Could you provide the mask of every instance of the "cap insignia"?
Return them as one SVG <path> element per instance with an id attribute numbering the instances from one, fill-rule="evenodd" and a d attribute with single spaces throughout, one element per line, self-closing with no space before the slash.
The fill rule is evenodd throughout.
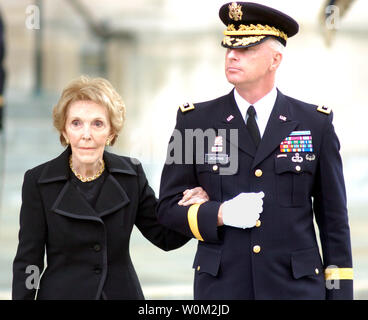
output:
<path id="1" fill-rule="evenodd" d="M 238 3 L 234 2 L 229 5 L 229 15 L 230 19 L 234 20 L 235 21 L 240 21 L 242 18 L 243 14 L 242 10 L 242 6 L 237 4 Z"/>

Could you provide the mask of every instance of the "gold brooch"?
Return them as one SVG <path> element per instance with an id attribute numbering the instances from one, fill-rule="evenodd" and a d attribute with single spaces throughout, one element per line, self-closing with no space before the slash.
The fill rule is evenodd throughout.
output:
<path id="1" fill-rule="evenodd" d="M 235 20 L 233 21 L 238 21 L 242 19 L 243 14 L 242 10 L 242 6 L 237 4 L 238 3 L 234 2 L 233 3 L 229 5 L 229 15 L 230 19 Z"/>
<path id="2" fill-rule="evenodd" d="M 101 176 L 105 169 L 105 165 L 104 160 L 102 160 L 102 164 L 100 169 L 94 176 L 90 177 L 85 177 L 78 173 L 77 173 L 73 167 L 72 160 L 72 155 L 70 155 L 69 161 L 69 165 L 71 170 L 78 179 L 83 182 L 89 182 L 94 180 Z"/>

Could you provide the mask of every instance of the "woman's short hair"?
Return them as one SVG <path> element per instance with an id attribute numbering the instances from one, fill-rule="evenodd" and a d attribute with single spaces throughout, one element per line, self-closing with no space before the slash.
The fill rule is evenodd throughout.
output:
<path id="1" fill-rule="evenodd" d="M 103 106 L 107 109 L 112 130 L 115 135 L 111 142 L 111 146 L 115 143 L 116 139 L 124 124 L 126 111 L 124 103 L 120 95 L 118 94 L 109 81 L 103 78 L 92 78 L 85 76 L 80 76 L 80 77 L 70 82 L 63 90 L 59 100 L 53 109 L 53 121 L 54 127 L 60 132 L 60 141 L 63 146 L 67 145 L 66 141 L 62 133 L 65 129 L 67 114 L 70 105 L 77 101 L 90 101 Z"/>

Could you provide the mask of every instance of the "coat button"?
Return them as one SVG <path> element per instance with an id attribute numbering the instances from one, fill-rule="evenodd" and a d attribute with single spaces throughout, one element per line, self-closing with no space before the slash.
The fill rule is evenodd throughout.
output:
<path id="1" fill-rule="evenodd" d="M 253 248 L 253 252 L 258 254 L 261 250 L 261 247 L 259 245 L 255 245 Z"/>
<path id="2" fill-rule="evenodd" d="M 217 171 L 218 169 L 218 165 L 215 165 L 211 168 L 213 168 L 213 171 Z"/>
<path id="3" fill-rule="evenodd" d="M 94 251 L 99 252 L 101 249 L 101 245 L 99 244 L 95 244 L 93 247 Z"/>
<path id="4" fill-rule="evenodd" d="M 257 220 L 255 225 L 257 228 L 261 226 L 261 221 L 259 220 Z"/>
<path id="5" fill-rule="evenodd" d="M 299 166 L 297 166 L 295 167 L 296 171 L 300 172 L 301 171 L 301 167 Z"/>
<path id="6" fill-rule="evenodd" d="M 96 275 L 97 274 L 100 274 L 101 272 L 101 268 L 99 267 L 95 267 L 94 271 Z"/>
<path id="7" fill-rule="evenodd" d="M 317 267 L 315 270 L 315 274 L 318 275 L 319 273 L 319 269 Z"/>
<path id="8" fill-rule="evenodd" d="M 197 271 L 200 271 L 200 266 L 198 266 L 197 269 Z"/>
<path id="9" fill-rule="evenodd" d="M 257 177 L 261 177 L 263 174 L 262 170 L 258 169 L 255 171 L 255 176 Z"/>

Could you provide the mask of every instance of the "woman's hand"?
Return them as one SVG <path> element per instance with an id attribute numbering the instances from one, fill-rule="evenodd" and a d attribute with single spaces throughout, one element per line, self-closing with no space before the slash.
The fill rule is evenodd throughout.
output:
<path id="1" fill-rule="evenodd" d="M 199 204 L 208 201 L 209 199 L 208 195 L 205 190 L 201 187 L 197 187 L 192 189 L 188 189 L 183 192 L 183 198 L 177 203 L 182 206 L 187 206 L 195 204 Z"/>

